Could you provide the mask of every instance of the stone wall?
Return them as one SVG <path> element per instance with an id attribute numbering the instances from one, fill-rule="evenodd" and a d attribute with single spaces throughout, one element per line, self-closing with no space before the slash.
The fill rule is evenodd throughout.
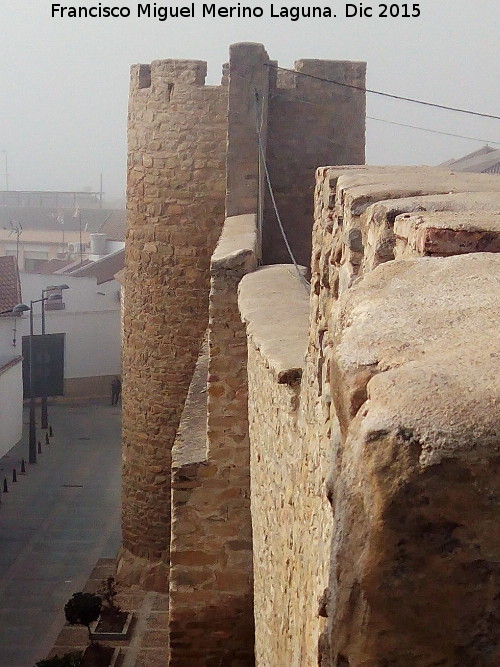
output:
<path id="1" fill-rule="evenodd" d="M 311 256 L 311 237 L 313 218 L 313 199 L 316 167 L 322 164 L 365 164 L 365 85 L 366 63 L 358 62 L 314 60 L 296 60 L 294 73 L 276 68 L 276 63 L 271 63 L 270 70 L 267 145 L 267 162 L 277 205 L 290 245 L 298 263 L 309 268 Z M 263 259 L 265 264 L 291 262 L 278 226 L 274 209 L 266 188 L 263 234 Z"/>
<path id="2" fill-rule="evenodd" d="M 334 447 L 333 487 L 329 490 L 334 514 L 330 583 L 325 608 L 330 629 L 322 636 L 325 665 L 385 664 L 496 664 L 498 637 L 492 620 L 499 611 L 489 589 L 498 576 L 496 563 L 500 536 L 488 528 L 495 506 L 496 418 L 487 406 L 499 400 L 499 383 L 491 374 L 491 361 L 498 353 L 489 328 L 498 315 L 498 285 L 493 277 L 500 257 L 486 251 L 498 248 L 500 180 L 494 177 L 422 168 L 365 168 L 342 173 L 335 169 L 319 170 L 317 187 L 311 336 L 329 381 L 322 392 L 330 393 L 342 432 L 341 446 Z M 444 594 L 435 596 L 436 585 Z"/>
<path id="3" fill-rule="evenodd" d="M 263 46 L 259 44 L 247 43 L 241 43 L 230 46 L 230 58 L 228 70 L 229 78 L 228 131 L 226 171 L 227 184 L 226 201 L 226 213 L 228 217 L 244 214 L 257 214 L 259 227 L 261 227 L 262 204 L 259 200 L 259 191 L 263 191 L 262 155 L 260 153 L 256 128 L 258 119 L 261 130 L 263 152 L 265 153 L 268 120 L 267 113 L 269 90 L 269 58 Z"/>
<path id="4" fill-rule="evenodd" d="M 252 541 L 250 511 L 249 447 L 247 409 L 246 338 L 237 307 L 237 286 L 242 277 L 256 268 L 257 234 L 255 215 L 228 217 L 211 263 L 210 318 L 208 352 L 203 353 L 194 377 L 173 453 L 172 484 L 172 531 L 170 585 L 170 666 L 219 664 L 253 665 L 253 621 Z"/>
<path id="5" fill-rule="evenodd" d="M 290 349 L 290 335 L 304 299 L 290 266 L 279 282 L 266 268 L 244 278 L 240 292 L 240 310 L 247 324 L 249 343 L 249 413 L 252 459 L 252 490 L 257 664 L 344 666 L 373 665 L 495 665 L 498 661 L 498 563 L 500 536 L 492 518 L 498 510 L 498 411 L 492 407 L 500 403 L 497 359 L 500 353 L 494 332 L 499 313 L 498 256 L 500 181 L 497 176 L 458 175 L 434 168 L 364 168 L 318 169 L 315 208 L 309 334 L 295 331 L 295 339 L 308 354 L 284 365 L 295 368 L 297 385 L 280 387 L 275 360 L 280 351 Z"/>
<path id="6" fill-rule="evenodd" d="M 128 153 L 128 217 L 126 247 L 123 368 L 123 543 L 119 570 L 120 576 L 158 590 L 168 590 L 170 531 L 170 453 L 208 317 L 209 261 L 224 221 L 225 155 L 227 124 L 227 87 L 204 87 L 206 64 L 199 61 L 164 60 L 132 67 L 129 112 Z"/>
<path id="7" fill-rule="evenodd" d="M 325 622 L 317 614 L 318 602 L 328 579 L 331 518 L 323 486 L 332 463 L 322 430 L 324 423 L 317 401 L 317 388 L 313 374 L 304 373 L 309 315 L 309 295 L 290 266 L 279 265 L 263 268 L 243 279 L 240 288 L 240 309 L 248 330 L 249 418 L 250 422 L 253 533 L 254 539 L 254 580 L 256 635 L 256 664 L 298 667 L 316 664 L 318 638 Z"/>

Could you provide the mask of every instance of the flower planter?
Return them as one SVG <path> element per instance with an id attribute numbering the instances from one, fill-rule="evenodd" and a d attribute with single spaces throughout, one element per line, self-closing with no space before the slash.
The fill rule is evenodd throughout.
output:
<path id="1" fill-rule="evenodd" d="M 116 667 L 120 653 L 120 649 L 107 646 L 97 645 L 88 646 L 83 653 L 81 667 Z"/>
<path id="2" fill-rule="evenodd" d="M 133 613 L 125 613 L 123 622 L 118 625 L 120 626 L 115 628 L 107 626 L 108 627 L 103 627 L 102 619 L 101 617 L 90 626 L 91 635 L 92 639 L 99 641 L 114 640 L 125 640 L 128 636 L 133 617 Z"/>

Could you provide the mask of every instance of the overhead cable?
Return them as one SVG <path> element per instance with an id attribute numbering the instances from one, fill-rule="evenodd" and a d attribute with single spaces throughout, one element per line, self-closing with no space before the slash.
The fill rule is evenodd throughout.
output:
<path id="1" fill-rule="evenodd" d="M 446 132 L 424 127 L 412 125 L 380 118 L 374 117 L 367 115 L 367 119 L 389 124 L 436 134 L 474 141 L 484 144 L 489 144 L 500 145 L 500 142 L 488 139 L 484 139 Z M 326 108 L 328 106 L 324 103 L 313 102 L 305 99 L 274 92 L 271 96 L 271 99 L 275 97 L 282 97 L 291 102 L 300 102 L 308 105 Z"/>
<path id="2" fill-rule="evenodd" d="M 297 273 L 299 279 L 309 293 L 310 285 L 304 276 L 296 260 L 286 235 L 276 202 L 265 155 L 262 138 L 261 130 L 259 120 L 259 93 L 255 88 L 256 128 L 259 152 L 264 169 L 269 192 L 280 231 L 288 253 L 291 259 Z"/>
<path id="3" fill-rule="evenodd" d="M 500 120 L 500 116 L 439 104 L 420 100 L 390 93 L 380 91 L 333 80 L 307 73 L 286 68 L 281 67 L 273 63 L 264 63 L 265 66 L 302 76 L 339 86 L 385 97 L 412 103 L 455 112 L 491 119 Z"/>
<path id="4" fill-rule="evenodd" d="M 476 138 L 458 134 L 450 133 L 408 124 L 378 118 L 370 116 L 366 116 L 367 119 L 389 124 L 422 131 L 463 139 L 475 141 L 485 144 L 491 144 L 500 145 L 500 142 L 496 141 L 489 140 Z"/>

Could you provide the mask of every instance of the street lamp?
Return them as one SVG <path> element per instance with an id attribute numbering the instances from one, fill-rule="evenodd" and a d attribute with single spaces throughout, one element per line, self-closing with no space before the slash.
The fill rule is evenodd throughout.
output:
<path id="1" fill-rule="evenodd" d="M 30 301 L 30 306 L 23 304 L 16 305 L 12 310 L 13 313 L 21 313 L 30 310 L 30 327 L 29 350 L 29 389 L 30 399 L 29 422 L 29 463 L 33 464 L 37 462 L 36 440 L 35 413 L 35 402 L 33 382 L 33 305 L 34 301 Z"/>
<path id="2" fill-rule="evenodd" d="M 41 429 L 48 429 L 47 391 L 47 376 L 46 357 L 45 320 L 45 301 L 54 301 L 60 298 L 59 294 L 52 293 L 47 297 L 43 296 L 48 292 L 58 292 L 64 290 L 69 289 L 69 285 L 65 284 L 61 284 L 56 286 L 50 286 L 45 289 L 42 289 L 42 297 L 40 301 L 42 302 L 42 318 L 41 322 L 42 326 L 42 341 L 43 359 L 44 367 L 42 375 L 41 417 Z"/>
<path id="3" fill-rule="evenodd" d="M 30 399 L 29 408 L 29 463 L 34 465 L 37 461 L 36 429 L 35 418 L 35 397 L 33 377 L 33 340 L 34 336 L 33 317 L 33 305 L 40 302 L 42 303 L 42 321 L 44 326 L 43 313 L 43 301 L 54 300 L 59 299 L 59 295 L 53 294 L 48 296 L 43 296 L 39 299 L 30 301 L 30 306 L 23 304 L 18 304 L 12 309 L 12 313 L 20 313 L 30 311 L 30 326 L 29 349 L 29 395 Z M 42 386 L 44 381 L 45 371 L 42 374 Z M 42 347 L 44 340 L 42 337 Z"/>

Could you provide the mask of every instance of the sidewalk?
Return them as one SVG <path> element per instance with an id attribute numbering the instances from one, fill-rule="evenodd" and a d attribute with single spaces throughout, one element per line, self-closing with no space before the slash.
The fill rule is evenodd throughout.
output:
<path id="1" fill-rule="evenodd" d="M 125 611 L 134 612 L 134 620 L 127 640 L 105 642 L 107 645 L 121 648 L 118 664 L 122 667 L 168 667 L 168 595 L 143 591 L 137 587 L 123 588 L 118 587 L 117 604 Z M 67 652 L 84 649 L 88 643 L 87 629 L 80 626 L 64 625 L 47 657 L 60 656 Z M 83 590 L 87 592 L 95 592 L 106 577 L 115 574 L 115 559 L 104 559 L 99 560 Z"/>
<path id="2" fill-rule="evenodd" d="M 64 605 L 74 592 L 82 590 L 100 558 L 114 559 L 120 544 L 120 429 L 121 417 L 119 408 L 95 402 L 49 405 L 49 423 L 54 427 L 50 445 L 45 445 L 45 432 L 38 430 L 37 437 L 43 445 L 36 464 L 28 465 L 27 435 L 0 460 L 0 485 L 7 479 L 8 493 L 0 493 L 0 667 L 33 667 L 36 661 L 48 655 L 64 623 Z M 20 474 L 22 457 L 26 462 L 26 474 Z M 15 467 L 18 481 L 12 482 L 12 471 Z"/>

